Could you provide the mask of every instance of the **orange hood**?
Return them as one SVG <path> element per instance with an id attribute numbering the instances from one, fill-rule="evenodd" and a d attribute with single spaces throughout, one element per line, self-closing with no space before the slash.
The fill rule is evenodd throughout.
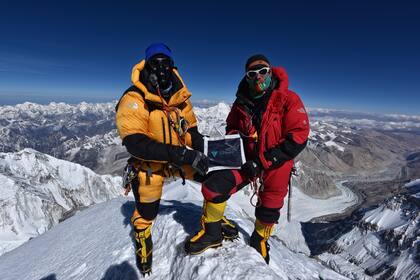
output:
<path id="1" fill-rule="evenodd" d="M 145 100 L 156 103 L 162 104 L 162 102 L 169 106 L 177 106 L 181 104 L 190 98 L 191 94 L 186 87 L 184 83 L 177 70 L 173 68 L 173 72 L 177 78 L 178 78 L 182 85 L 181 89 L 180 89 L 172 95 L 169 101 L 167 102 L 163 99 L 161 99 L 159 95 L 150 92 L 144 84 L 140 80 L 140 72 L 144 69 L 145 65 L 145 60 L 143 60 L 134 66 L 132 72 L 131 79 L 132 83 L 144 93 Z"/>

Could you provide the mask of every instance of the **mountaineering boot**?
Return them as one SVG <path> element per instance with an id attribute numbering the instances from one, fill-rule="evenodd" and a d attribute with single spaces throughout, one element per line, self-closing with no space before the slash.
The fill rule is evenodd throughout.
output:
<path id="1" fill-rule="evenodd" d="M 260 253 L 268 265 L 270 259 L 269 255 L 269 251 L 270 247 L 268 243 L 268 239 L 272 233 L 274 226 L 273 224 L 264 224 L 262 223 L 257 219 L 255 223 L 255 228 L 251 236 L 250 241 L 250 246 L 252 247 Z"/>
<path id="2" fill-rule="evenodd" d="M 188 254 L 198 254 L 210 248 L 214 248 L 218 247 L 222 245 L 223 238 L 222 231 L 222 221 L 224 210 L 226 206 L 226 201 L 221 203 L 215 203 L 208 201 L 204 201 L 203 208 L 203 214 L 201 220 L 201 229 L 198 233 L 185 243 L 185 252 Z"/>
<path id="3" fill-rule="evenodd" d="M 198 233 L 185 243 L 185 252 L 192 255 L 199 254 L 210 248 L 216 248 L 222 246 L 223 237 L 221 231 L 221 221 L 211 222 L 205 222 L 203 217 L 201 220 L 201 229 Z"/>
<path id="4" fill-rule="evenodd" d="M 143 276 L 151 274 L 152 264 L 152 255 L 153 245 L 151 233 L 151 225 L 145 229 L 141 230 L 135 229 L 134 233 L 136 248 L 136 264 L 139 270 Z"/>
<path id="5" fill-rule="evenodd" d="M 252 247 L 260 253 L 268 265 L 269 261 L 269 251 L 270 247 L 267 241 L 267 240 L 262 237 L 254 230 L 254 231 L 251 236 L 250 241 L 250 246 Z"/>
<path id="6" fill-rule="evenodd" d="M 227 240 L 232 241 L 238 238 L 239 236 L 237 227 L 228 219 L 224 216 L 223 217 L 221 221 L 221 225 L 222 233 L 224 240 Z"/>

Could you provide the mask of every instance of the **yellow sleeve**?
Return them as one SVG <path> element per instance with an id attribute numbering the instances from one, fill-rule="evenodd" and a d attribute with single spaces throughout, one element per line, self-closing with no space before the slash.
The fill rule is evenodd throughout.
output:
<path id="1" fill-rule="evenodd" d="M 138 93 L 134 92 L 129 92 L 122 97 L 120 101 L 116 115 L 116 123 L 117 129 L 121 139 L 123 139 L 128 135 L 136 134 L 139 133 L 144 134 L 148 134 L 149 113 L 142 98 Z"/>
<path id="2" fill-rule="evenodd" d="M 189 127 L 192 127 L 197 126 L 197 120 L 195 114 L 194 114 L 192 105 L 190 100 L 187 100 L 186 103 L 187 104 L 185 108 L 183 109 L 184 117 L 187 121 L 189 125 Z"/>

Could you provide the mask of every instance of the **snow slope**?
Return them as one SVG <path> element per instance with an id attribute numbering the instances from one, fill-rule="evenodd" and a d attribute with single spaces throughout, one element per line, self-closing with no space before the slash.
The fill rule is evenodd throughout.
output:
<path id="1" fill-rule="evenodd" d="M 326 199 L 316 199 L 306 195 L 298 189 L 293 182 L 291 206 L 291 221 L 287 222 L 288 200 L 288 196 L 285 197 L 284 203 L 279 220 L 279 224 L 275 227 L 274 234 L 290 249 L 296 252 L 304 253 L 309 256 L 311 252 L 308 247 L 302 232 L 301 222 L 307 222 L 314 218 L 335 213 L 341 213 L 358 202 L 357 196 L 340 183 L 336 184 L 341 193 L 340 195 Z M 231 197 L 232 205 L 237 211 L 241 211 L 249 217 L 253 219 L 255 208 L 249 203 L 251 192 L 250 186 L 246 186 L 243 191 L 241 191 Z"/>
<path id="2" fill-rule="evenodd" d="M 120 191 L 120 179 L 109 175 L 99 176 L 89 169 L 77 164 L 54 158 L 31 149 L 25 149 L 16 153 L 0 153 L 0 255 L 15 248 L 30 239 L 46 231 L 56 224 L 64 217 L 74 211 L 92 204 L 102 202 L 119 195 Z"/>
<path id="3" fill-rule="evenodd" d="M 302 279 L 348 279 L 320 265 L 317 261 L 299 253 L 291 252 L 277 237 L 271 240 L 271 262 L 268 267 L 259 254 L 253 249 L 246 245 L 253 227 L 253 220 L 232 201 L 228 203 L 227 216 L 240 226 L 240 240 L 233 242 L 225 242 L 223 248 L 213 249 L 197 256 L 186 256 L 183 250 L 183 241 L 197 230 L 201 212 L 202 198 L 198 184 L 187 182 L 187 186 L 182 186 L 179 180 L 166 185 L 160 211 L 153 228 L 154 246 L 155 246 L 153 272 L 149 279 Z M 133 199 L 117 198 L 108 202 L 95 205 L 71 217 L 44 234 L 31 240 L 20 247 L 0 257 L 0 279 L 6 280 L 17 279 L 38 279 L 47 277 L 47 279 L 136 279 L 140 278 L 135 265 L 133 245 L 130 235 L 131 230 L 130 217 L 134 207 Z"/>

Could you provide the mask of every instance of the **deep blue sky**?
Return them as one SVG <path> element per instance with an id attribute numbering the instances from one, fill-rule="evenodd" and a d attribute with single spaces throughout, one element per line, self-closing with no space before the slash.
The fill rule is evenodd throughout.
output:
<path id="1" fill-rule="evenodd" d="M 163 41 L 172 48 L 176 65 L 196 100 L 204 99 L 232 101 L 239 81 L 243 74 L 245 60 L 254 53 L 264 53 L 274 65 L 283 65 L 289 73 L 290 88 L 298 92 L 308 107 L 323 107 L 389 113 L 420 114 L 420 4 L 410 1 L 290 1 L 219 1 L 133 1 L 110 2 L 104 1 L 9 1 L 0 5 L 0 104 L 28 101 L 65 101 L 75 103 L 81 101 L 106 101 L 118 99 L 122 91 L 129 86 L 132 66 L 143 58 L 145 48 L 152 42 Z"/>

